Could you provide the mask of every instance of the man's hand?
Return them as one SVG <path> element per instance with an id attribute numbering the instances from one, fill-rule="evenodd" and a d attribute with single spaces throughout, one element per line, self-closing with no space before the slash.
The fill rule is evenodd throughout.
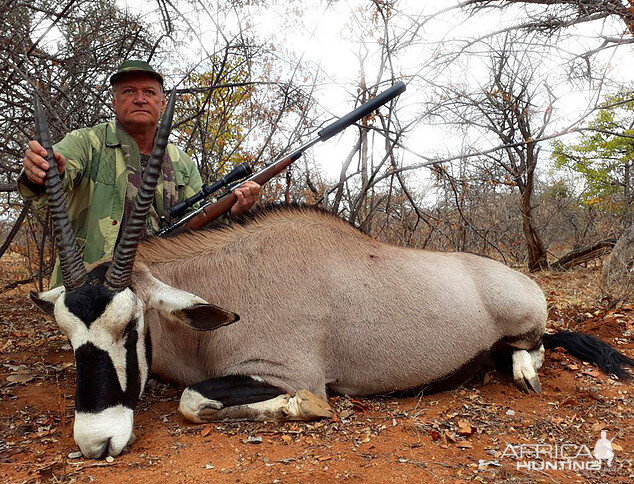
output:
<path id="1" fill-rule="evenodd" d="M 25 173 L 30 181 L 37 185 L 44 185 L 46 175 L 45 171 L 49 168 L 48 162 L 44 158 L 47 154 L 46 150 L 42 147 L 38 141 L 31 140 L 28 145 L 29 147 L 26 151 L 23 161 L 23 165 Z M 54 154 L 60 176 L 64 172 L 66 161 L 65 157 L 59 153 L 54 152 Z"/>
<path id="2" fill-rule="evenodd" d="M 260 185 L 252 181 L 247 181 L 233 192 L 237 195 L 237 200 L 231 209 L 230 213 L 232 217 L 239 217 L 247 213 L 257 200 L 261 189 Z"/>

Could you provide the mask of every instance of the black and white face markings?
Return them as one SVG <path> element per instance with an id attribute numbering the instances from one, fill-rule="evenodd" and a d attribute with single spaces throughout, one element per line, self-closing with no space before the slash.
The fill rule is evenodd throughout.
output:
<path id="1" fill-rule="evenodd" d="M 59 326 L 68 336 L 75 353 L 77 373 L 76 402 L 74 429 L 74 437 L 83 454 L 88 457 L 114 456 L 119 454 L 132 438 L 133 412 L 147 379 L 150 363 L 149 336 L 144 333 L 143 304 L 129 288 L 119 292 L 112 291 L 101 283 L 84 285 L 69 293 L 62 293 L 55 304 L 55 317 Z"/>
<path id="2" fill-rule="evenodd" d="M 184 326 L 200 331 L 213 330 L 238 321 L 239 315 L 209 303 L 194 294 L 166 285 L 151 275 L 147 269 L 135 273 L 135 292 L 128 288 L 121 291 L 112 291 L 103 284 L 104 276 L 108 263 L 97 266 L 91 271 L 85 284 L 67 294 L 63 286 L 40 293 L 32 293 L 29 298 L 43 311 L 54 316 L 59 326 L 68 336 L 75 352 L 77 373 L 76 412 L 73 437 L 86 457 L 114 456 L 119 454 L 132 438 L 133 410 L 145 385 L 151 365 L 151 338 L 144 320 L 144 309 L 156 309 L 165 319 L 181 322 Z"/>

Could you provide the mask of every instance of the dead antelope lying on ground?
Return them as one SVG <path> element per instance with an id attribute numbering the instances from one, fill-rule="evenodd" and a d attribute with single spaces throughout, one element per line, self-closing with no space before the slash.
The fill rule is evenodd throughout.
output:
<path id="1" fill-rule="evenodd" d="M 523 390 L 541 391 L 537 373 L 545 347 L 564 346 L 607 370 L 623 376 L 622 364 L 634 362 L 599 341 L 571 333 L 544 335 L 547 314 L 545 299 L 539 287 L 527 277 L 495 261 L 463 253 L 437 253 L 392 246 L 374 240 L 342 220 L 321 211 L 298 208 L 281 208 L 258 211 L 243 223 L 219 229 L 182 234 L 169 239 L 154 238 L 139 244 L 139 237 L 153 194 L 168 130 L 163 123 L 157 137 L 158 145 L 147 167 L 137 203 L 111 262 L 104 262 L 87 273 L 76 249 L 60 197 L 59 177 L 50 176 L 50 199 L 66 286 L 31 296 L 37 305 L 54 314 L 61 329 L 68 335 L 75 353 L 77 372 L 75 439 L 85 456 L 96 457 L 119 454 L 132 437 L 133 412 L 150 373 L 186 386 L 180 402 L 180 411 L 193 422 L 217 419 L 309 419 L 331 416 L 326 394 L 370 395 L 412 389 L 427 392 L 450 388 L 470 378 L 491 356 L 507 355 L 516 384 Z"/>

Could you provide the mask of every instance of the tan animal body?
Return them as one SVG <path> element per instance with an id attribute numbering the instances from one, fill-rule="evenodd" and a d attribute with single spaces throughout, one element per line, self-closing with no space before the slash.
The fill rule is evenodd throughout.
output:
<path id="1" fill-rule="evenodd" d="M 212 231 L 202 231 L 168 239 L 155 238 L 140 245 L 137 261 L 145 265 L 152 275 L 168 285 L 180 288 L 240 315 L 240 321 L 212 332 L 201 332 L 168 322 L 155 311 L 146 315 L 153 345 L 162 349 L 153 359 L 152 372 L 182 384 L 190 385 L 209 378 L 233 374 L 256 375 L 292 394 L 304 388 L 325 399 L 327 390 L 353 395 L 377 394 L 420 387 L 448 378 L 488 353 L 501 342 L 519 349 L 538 350 L 547 320 L 544 295 L 534 281 L 496 261 L 462 253 L 438 253 L 393 246 L 376 241 L 340 219 L 322 211 L 300 208 L 281 208 L 258 212 L 243 224 Z M 144 299 L 146 292 L 143 277 L 133 278 L 133 290 Z"/>

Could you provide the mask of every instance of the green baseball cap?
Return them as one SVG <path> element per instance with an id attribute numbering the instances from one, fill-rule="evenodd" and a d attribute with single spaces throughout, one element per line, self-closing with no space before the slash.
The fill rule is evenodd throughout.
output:
<path id="1" fill-rule="evenodd" d="M 110 84 L 114 85 L 122 79 L 130 74 L 139 73 L 144 73 L 154 77 L 163 87 L 163 77 L 151 67 L 149 63 L 141 60 L 127 60 L 122 62 L 116 72 L 110 76 Z"/>

